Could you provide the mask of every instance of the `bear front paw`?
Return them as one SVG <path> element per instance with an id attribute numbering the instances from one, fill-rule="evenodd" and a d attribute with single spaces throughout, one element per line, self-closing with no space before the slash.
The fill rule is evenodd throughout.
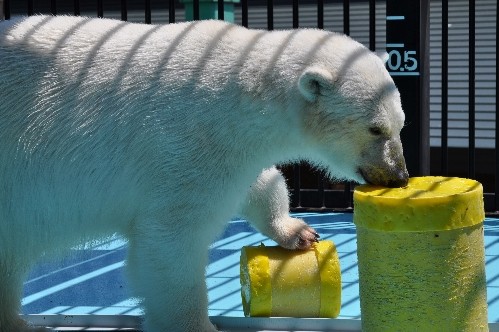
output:
<path id="1" fill-rule="evenodd" d="M 274 240 L 281 246 L 288 249 L 299 249 L 304 250 L 310 248 L 314 243 L 319 242 L 320 236 L 313 228 L 306 224 L 303 220 L 290 217 L 285 218 L 287 219 L 280 221 L 278 229 L 276 229 L 277 236 Z"/>

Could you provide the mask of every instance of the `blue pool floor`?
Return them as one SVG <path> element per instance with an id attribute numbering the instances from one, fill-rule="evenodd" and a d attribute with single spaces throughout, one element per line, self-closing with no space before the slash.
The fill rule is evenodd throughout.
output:
<path id="1" fill-rule="evenodd" d="M 37 266 L 31 274 L 25 284 L 22 310 L 24 314 L 54 314 L 73 315 L 88 314 L 111 315 L 140 315 L 142 312 L 136 300 L 130 297 L 123 271 L 127 248 L 126 241 L 117 237 L 104 242 L 73 249 L 71 257 L 56 263 L 44 263 Z M 240 293 L 239 272 L 240 247 L 248 245 L 275 245 L 275 243 L 257 232 L 245 220 L 234 220 L 229 223 L 223 235 L 212 245 L 209 253 L 210 261 L 206 271 L 206 277 L 209 294 L 209 316 L 221 315 L 243 317 Z M 342 274 L 342 304 L 339 319 L 360 319 L 360 312 L 355 227 L 352 221 L 352 213 L 303 213 L 294 215 L 302 218 L 318 231 L 322 239 L 331 239 L 336 245 L 339 255 Z M 485 236 L 488 312 L 489 322 L 499 322 L 499 219 L 488 218 L 485 222 Z"/>

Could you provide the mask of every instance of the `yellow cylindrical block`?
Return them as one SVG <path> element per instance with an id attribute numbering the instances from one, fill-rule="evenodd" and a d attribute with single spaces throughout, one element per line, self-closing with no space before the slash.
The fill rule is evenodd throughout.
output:
<path id="1" fill-rule="evenodd" d="M 289 250 L 279 247 L 269 247 L 263 246 L 242 248 L 240 263 L 241 294 L 245 316 L 260 317 L 326 317 L 333 318 L 338 316 L 341 304 L 341 274 L 339 260 L 336 248 L 331 241 L 321 241 L 308 250 Z"/>
<path id="2" fill-rule="evenodd" d="M 488 331 L 486 292 L 485 261 L 483 230 L 484 211 L 483 206 L 483 190 L 480 183 L 468 179 L 441 177 L 410 178 L 407 188 L 385 188 L 369 185 L 358 186 L 354 193 L 354 221 L 357 227 L 357 242 L 362 329 L 369 332 L 384 331 Z"/>

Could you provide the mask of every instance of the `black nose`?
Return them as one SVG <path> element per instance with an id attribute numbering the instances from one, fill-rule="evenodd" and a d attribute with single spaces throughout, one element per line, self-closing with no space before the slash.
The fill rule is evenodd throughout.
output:
<path id="1" fill-rule="evenodd" d="M 409 179 L 409 175 L 407 171 L 403 171 L 405 172 L 401 172 L 397 178 L 390 179 L 385 186 L 393 188 L 402 187 L 406 187 L 408 184 Z"/>

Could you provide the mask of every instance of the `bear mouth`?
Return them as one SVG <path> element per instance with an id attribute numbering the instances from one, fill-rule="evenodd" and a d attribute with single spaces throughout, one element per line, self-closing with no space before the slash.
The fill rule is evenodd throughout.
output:
<path id="1" fill-rule="evenodd" d="M 358 174 L 365 184 L 372 184 L 368 179 L 368 177 L 367 177 L 362 169 L 362 168 L 358 167 L 360 168 L 358 168 L 356 173 Z"/>
<path id="2" fill-rule="evenodd" d="M 361 177 L 367 184 L 388 187 L 390 188 L 403 187 L 407 186 L 409 178 L 409 175 L 405 169 L 397 172 L 398 171 L 386 170 L 382 169 L 373 167 L 368 167 L 367 170 L 359 167 L 357 172 Z"/>

